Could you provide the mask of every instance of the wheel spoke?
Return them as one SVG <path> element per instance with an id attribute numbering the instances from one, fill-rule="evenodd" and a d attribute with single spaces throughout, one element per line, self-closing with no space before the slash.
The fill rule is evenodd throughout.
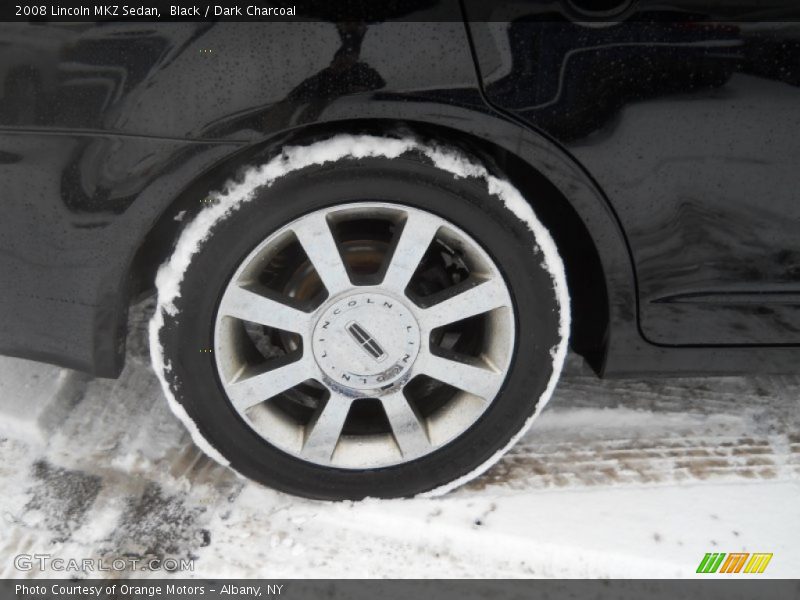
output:
<path id="1" fill-rule="evenodd" d="M 297 385 L 309 379 L 314 377 L 313 360 L 304 357 L 299 360 L 290 363 L 250 377 L 228 384 L 226 390 L 231 401 L 239 411 L 244 411 Z"/>
<path id="2" fill-rule="evenodd" d="M 223 297 L 218 314 L 237 318 L 266 326 L 303 334 L 308 327 L 309 317 L 306 313 L 285 304 L 238 286 L 229 287 Z"/>
<path id="3" fill-rule="evenodd" d="M 331 296 L 350 287 L 351 283 L 337 245 L 324 213 L 315 213 L 305 217 L 292 227 L 294 232 L 325 287 Z"/>
<path id="4" fill-rule="evenodd" d="M 490 401 L 502 382 L 502 374 L 486 368 L 470 365 L 457 361 L 431 354 L 427 354 L 421 362 L 419 370 L 427 376 L 484 399 Z"/>
<path id="5" fill-rule="evenodd" d="M 440 226 L 438 222 L 421 214 L 409 213 L 401 231 L 385 275 L 383 281 L 383 286 L 402 294 L 414 274 Z"/>
<path id="6" fill-rule="evenodd" d="M 419 456 L 429 452 L 431 448 L 431 442 L 418 415 L 408 401 L 401 389 L 391 394 L 381 397 L 381 401 L 388 419 L 395 439 L 404 458 Z"/>
<path id="7" fill-rule="evenodd" d="M 331 391 L 330 397 L 311 423 L 306 426 L 306 437 L 301 452 L 302 456 L 308 459 L 323 462 L 329 462 L 338 443 L 352 403 L 352 399 L 341 394 Z"/>
<path id="8" fill-rule="evenodd" d="M 421 321 L 429 330 L 487 312 L 496 308 L 510 304 L 505 288 L 501 280 L 496 277 L 472 287 L 422 311 Z"/>

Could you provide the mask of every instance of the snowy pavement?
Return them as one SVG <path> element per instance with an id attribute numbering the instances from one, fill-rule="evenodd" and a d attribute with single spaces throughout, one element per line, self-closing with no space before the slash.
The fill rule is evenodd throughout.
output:
<path id="1" fill-rule="evenodd" d="M 0 359 L 0 577 L 65 576 L 62 572 L 15 571 L 13 560 L 19 554 L 44 554 L 64 558 L 174 557 L 194 559 L 194 570 L 175 573 L 185 577 L 691 577 L 706 552 L 767 552 L 775 554 L 765 573 L 757 577 L 798 577 L 800 564 L 800 377 L 769 377 L 599 381 L 572 355 L 553 399 L 534 426 L 509 455 L 479 479 L 440 499 L 324 503 L 294 498 L 243 480 L 203 455 L 170 412 L 149 363 L 146 329 L 150 307 L 146 302 L 133 310 L 126 368 L 119 380 L 94 379 L 68 370 L 11 358 Z M 115 576 L 148 576 L 142 571 Z"/>

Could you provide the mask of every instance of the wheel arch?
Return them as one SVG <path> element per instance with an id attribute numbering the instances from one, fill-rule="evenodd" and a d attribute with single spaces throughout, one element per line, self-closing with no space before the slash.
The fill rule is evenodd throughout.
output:
<path id="1" fill-rule="evenodd" d="M 279 134 L 235 152 L 190 182 L 180 193 L 164 203 L 164 208 L 133 253 L 126 276 L 131 284 L 129 293 L 122 295 L 120 313 L 126 315 L 127 305 L 137 294 L 152 288 L 157 267 L 168 257 L 181 229 L 203 206 L 200 201 L 209 191 L 220 188 L 243 167 L 268 160 L 285 146 L 307 143 L 340 133 L 390 134 L 408 132 L 458 148 L 478 158 L 497 174 L 508 178 L 530 203 L 537 216 L 550 231 L 564 259 L 572 302 L 572 346 L 598 372 L 602 372 L 615 327 L 635 328 L 635 284 L 632 266 L 623 233 L 600 189 L 568 154 L 548 139 L 516 124 L 488 115 L 474 115 L 469 121 L 455 120 L 450 124 L 417 119 L 373 118 L 336 120 L 303 127 Z"/>

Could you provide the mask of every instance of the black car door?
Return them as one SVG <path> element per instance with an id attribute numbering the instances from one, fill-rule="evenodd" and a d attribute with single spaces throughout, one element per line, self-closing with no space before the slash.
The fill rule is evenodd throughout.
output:
<path id="1" fill-rule="evenodd" d="M 508 115 L 555 138 L 581 163 L 604 191 L 627 236 L 637 277 L 640 327 L 646 340 L 666 345 L 800 344 L 800 23 L 800 10 L 787 2 L 768 12 L 760 2 L 715 3 L 715 14 L 708 14 L 695 2 L 670 3 L 617 2 L 619 13 L 593 14 L 580 11 L 578 2 L 505 1 L 488 6 L 477 0 L 464 3 L 478 66 L 487 100 Z"/>

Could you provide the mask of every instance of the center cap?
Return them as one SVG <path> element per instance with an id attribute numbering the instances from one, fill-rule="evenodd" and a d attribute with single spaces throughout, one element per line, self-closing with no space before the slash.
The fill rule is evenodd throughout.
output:
<path id="1" fill-rule="evenodd" d="M 331 304 L 321 315 L 314 328 L 312 343 L 312 352 L 319 366 L 332 381 L 343 387 L 361 390 L 382 388 L 400 379 L 410 368 L 418 354 L 420 341 L 420 331 L 416 320 L 409 309 L 397 299 L 377 293 L 362 293 L 344 297 Z"/>

